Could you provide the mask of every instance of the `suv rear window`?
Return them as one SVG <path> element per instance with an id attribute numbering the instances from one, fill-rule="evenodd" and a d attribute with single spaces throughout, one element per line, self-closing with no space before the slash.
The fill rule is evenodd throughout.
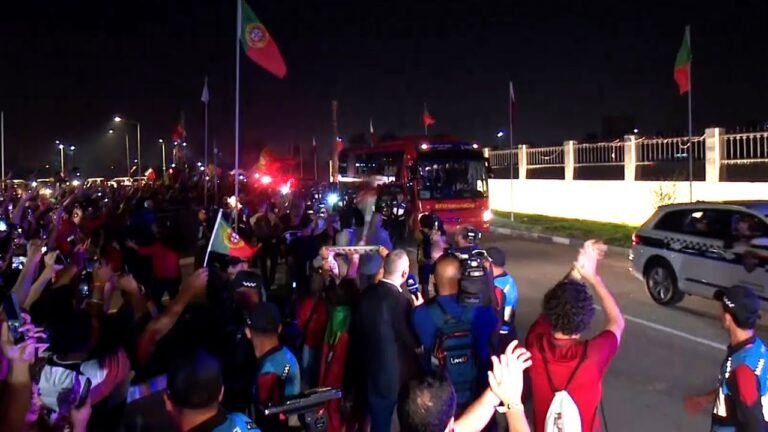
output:
<path id="1" fill-rule="evenodd" d="M 725 239 L 731 232 L 731 222 L 729 216 L 729 212 L 723 210 L 703 209 L 685 209 L 672 211 L 666 214 L 655 224 L 654 229 L 676 233 L 711 238 Z"/>

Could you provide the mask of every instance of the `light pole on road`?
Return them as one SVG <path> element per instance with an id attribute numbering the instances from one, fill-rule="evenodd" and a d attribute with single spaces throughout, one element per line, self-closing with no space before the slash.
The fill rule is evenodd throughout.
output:
<path id="1" fill-rule="evenodd" d="M 128 133 L 125 134 L 126 166 L 126 172 L 128 177 L 130 177 L 131 167 L 130 157 L 129 142 L 129 138 Z M 113 135 L 117 132 L 113 129 L 109 129 L 107 134 Z"/>
<path id="2" fill-rule="evenodd" d="M 166 182 L 167 171 L 166 162 L 166 150 L 165 143 L 163 139 L 159 139 L 158 141 L 161 146 L 162 150 L 162 162 L 163 178 L 163 182 Z"/>
<path id="3" fill-rule="evenodd" d="M 137 160 L 138 176 L 142 176 L 141 161 L 141 147 L 140 126 L 140 122 L 127 119 L 125 117 L 118 115 L 113 116 L 113 121 L 117 123 L 123 122 L 132 124 L 136 125 L 137 129 Z"/>
<path id="4" fill-rule="evenodd" d="M 54 142 L 57 144 L 58 148 L 60 151 L 60 172 L 62 177 L 64 177 L 65 173 L 64 162 L 64 146 L 58 139 Z"/>

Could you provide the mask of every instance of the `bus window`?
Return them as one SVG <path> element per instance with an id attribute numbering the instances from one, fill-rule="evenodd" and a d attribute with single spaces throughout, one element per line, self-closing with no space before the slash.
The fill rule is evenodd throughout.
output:
<path id="1" fill-rule="evenodd" d="M 485 159 L 477 157 L 471 157 L 467 159 L 458 159 L 450 156 L 430 155 L 422 155 L 417 162 L 419 174 L 419 199 L 452 199 L 483 198 L 488 196 L 488 182 Z"/>
<path id="2" fill-rule="evenodd" d="M 378 153 L 356 154 L 347 161 L 348 164 L 353 164 L 353 170 L 351 174 L 357 177 L 370 176 L 381 176 L 390 177 L 394 180 L 400 177 L 404 156 L 404 152 L 393 152 L 389 153 Z M 345 172 L 341 167 L 347 167 L 348 165 L 340 161 L 340 172 Z"/>

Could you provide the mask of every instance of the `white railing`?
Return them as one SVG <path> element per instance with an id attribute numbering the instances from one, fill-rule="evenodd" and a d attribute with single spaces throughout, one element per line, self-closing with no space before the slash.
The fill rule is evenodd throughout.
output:
<path id="1" fill-rule="evenodd" d="M 722 160 L 722 164 L 742 164 L 758 162 L 768 162 L 768 132 L 759 132 L 755 133 L 733 134 L 723 136 L 724 142 Z"/>
<path id="2" fill-rule="evenodd" d="M 519 161 L 518 156 L 519 149 L 514 149 L 512 150 L 506 150 L 490 151 L 490 163 L 492 168 L 507 167 L 510 165 L 510 158 L 513 165 L 518 165 Z"/>
<path id="3" fill-rule="evenodd" d="M 658 162 L 680 162 L 688 160 L 688 152 L 692 151 L 694 160 L 705 160 L 705 142 L 703 137 L 694 137 L 690 145 L 687 137 L 679 137 L 677 138 L 655 139 L 640 139 L 636 142 L 638 158 L 638 163 L 643 164 L 648 164 Z"/>
<path id="4" fill-rule="evenodd" d="M 615 142 L 613 143 L 583 144 L 578 144 L 574 145 L 574 158 L 576 166 L 585 165 L 624 165 L 624 142 Z"/>
<path id="5" fill-rule="evenodd" d="M 545 148 L 527 148 L 527 159 L 528 167 L 560 166 L 564 165 L 563 159 L 564 147 L 549 147 Z"/>

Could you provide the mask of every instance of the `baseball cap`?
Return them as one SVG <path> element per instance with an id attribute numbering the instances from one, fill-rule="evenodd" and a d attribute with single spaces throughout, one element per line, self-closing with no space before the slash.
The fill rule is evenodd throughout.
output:
<path id="1" fill-rule="evenodd" d="M 486 249 L 487 255 L 491 262 L 501 267 L 505 266 L 506 262 L 505 254 L 500 248 L 496 247 L 491 247 Z"/>
<path id="2" fill-rule="evenodd" d="M 419 285 L 416 276 L 412 274 L 409 274 L 406 279 L 406 289 L 410 291 L 417 290 L 419 289 Z"/>
<path id="3" fill-rule="evenodd" d="M 208 407 L 218 402 L 223 386 L 221 367 L 215 357 L 203 351 L 198 351 L 193 354 L 182 358 L 170 368 L 167 378 L 167 391 L 169 399 L 175 406 L 187 409 L 199 409 Z"/>
<path id="4" fill-rule="evenodd" d="M 279 310 L 276 305 L 268 302 L 262 302 L 253 306 L 248 315 L 247 324 L 250 329 L 255 333 L 264 334 L 279 333 L 282 318 Z"/>
<path id="5" fill-rule="evenodd" d="M 721 302 L 725 310 L 729 312 L 740 327 L 745 326 L 748 328 L 753 328 L 760 316 L 760 300 L 751 288 L 739 285 L 736 285 L 729 288 L 718 290 L 715 294 L 715 299 Z"/>
<path id="6" fill-rule="evenodd" d="M 230 283 L 230 287 L 235 290 L 242 288 L 248 288 L 258 290 L 260 291 L 262 289 L 263 283 L 261 278 L 259 274 L 253 271 L 249 270 L 242 270 L 237 272 L 235 276 Z"/>

